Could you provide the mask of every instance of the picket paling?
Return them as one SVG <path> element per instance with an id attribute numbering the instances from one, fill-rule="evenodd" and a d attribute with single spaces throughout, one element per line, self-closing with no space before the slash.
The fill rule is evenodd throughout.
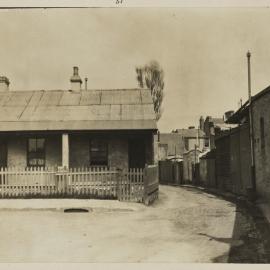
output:
<path id="1" fill-rule="evenodd" d="M 131 169 L 117 170 L 116 168 L 98 167 L 94 168 L 90 167 L 76 168 L 70 168 L 66 170 L 59 170 L 54 167 L 47 167 L 43 168 L 33 167 L 27 168 L 9 167 L 0 169 L 0 197 L 4 198 L 9 197 L 48 197 L 52 196 L 59 197 L 64 196 L 81 197 L 117 198 L 120 200 L 142 202 L 144 191 L 144 169 Z"/>

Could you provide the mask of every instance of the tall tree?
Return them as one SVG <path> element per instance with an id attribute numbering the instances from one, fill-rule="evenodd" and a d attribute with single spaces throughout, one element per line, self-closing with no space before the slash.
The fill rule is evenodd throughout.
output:
<path id="1" fill-rule="evenodd" d="M 150 63 L 146 65 L 141 67 L 137 67 L 136 70 L 138 83 L 140 88 L 146 88 L 150 89 L 153 100 L 154 106 L 154 110 L 156 115 L 156 119 L 159 120 L 161 116 L 162 112 L 161 106 L 164 94 L 163 92 L 164 86 L 164 72 L 157 61 L 151 61 Z"/>

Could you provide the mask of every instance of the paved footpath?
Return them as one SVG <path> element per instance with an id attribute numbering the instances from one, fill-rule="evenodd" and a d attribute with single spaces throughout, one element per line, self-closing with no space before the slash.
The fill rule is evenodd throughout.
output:
<path id="1" fill-rule="evenodd" d="M 141 204 L 113 201 L 91 200 L 36 200 L 0 200 L 0 237 L 1 241 L 0 250 L 0 262 L 160 262 L 269 262 L 267 234 L 269 237 L 268 224 L 258 213 L 255 221 L 250 210 L 243 205 L 206 193 L 199 189 L 188 187 L 179 187 L 161 186 L 159 199 L 151 206 L 147 207 Z M 89 213 L 64 213 L 64 208 L 79 207 L 90 209 Z"/>

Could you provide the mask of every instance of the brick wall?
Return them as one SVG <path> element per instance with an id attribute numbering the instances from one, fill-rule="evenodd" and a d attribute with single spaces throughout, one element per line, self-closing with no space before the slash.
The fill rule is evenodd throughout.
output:
<path id="1" fill-rule="evenodd" d="M 249 126 L 245 124 L 239 127 L 220 133 L 219 137 L 217 137 L 215 142 L 216 146 L 216 170 L 217 184 L 219 188 L 228 191 L 238 194 L 245 195 L 247 191 L 247 188 L 251 187 L 250 155 L 249 132 Z"/>
<path id="2" fill-rule="evenodd" d="M 7 166 L 12 167 L 10 166 L 25 167 L 27 166 L 27 136 L 21 136 L 17 135 L 19 136 L 12 136 L 8 138 L 7 143 Z M 53 135 L 55 136 L 47 136 L 46 139 L 45 165 L 48 166 L 60 166 L 62 161 L 61 156 L 61 136 L 57 136 Z"/>
<path id="3" fill-rule="evenodd" d="M 46 166 L 61 166 L 62 162 L 62 139 L 60 135 L 56 135 L 54 136 L 50 136 L 46 138 L 46 143 L 45 162 Z"/>
<path id="4" fill-rule="evenodd" d="M 13 136 L 15 137 L 10 137 L 7 142 L 7 166 L 10 167 L 14 166 L 21 167 L 26 167 L 27 165 L 27 154 L 26 150 L 27 144 L 27 140 L 25 137 L 17 136 Z"/>
<path id="5" fill-rule="evenodd" d="M 112 139 L 111 137 L 109 141 L 108 158 L 109 166 L 114 167 L 121 168 L 121 169 L 129 167 L 128 166 L 128 140 L 123 138 L 123 139 L 114 137 Z"/>
<path id="6" fill-rule="evenodd" d="M 230 172 L 231 170 L 231 166 L 230 139 L 230 134 L 228 134 L 218 138 L 215 140 L 216 150 L 216 169 L 217 185 L 219 189 L 224 190 L 232 190 L 231 176 Z"/>
<path id="7" fill-rule="evenodd" d="M 102 138 L 108 142 L 108 167 L 127 168 L 128 166 L 128 139 L 121 136 L 107 135 L 77 135 L 70 135 L 70 167 L 74 167 L 89 166 L 90 162 L 90 152 L 89 146 L 91 138 Z"/>
<path id="8" fill-rule="evenodd" d="M 89 146 L 90 138 L 104 138 L 108 143 L 108 164 L 110 167 L 127 168 L 129 160 L 129 153 L 128 144 L 129 138 L 133 138 L 137 135 L 117 135 L 112 133 L 105 135 L 98 135 L 100 134 L 93 135 L 73 134 L 69 136 L 69 155 L 70 167 L 82 167 L 89 166 L 90 160 Z M 7 164 L 9 166 L 27 167 L 27 136 L 19 135 L 8 137 Z M 45 162 L 46 166 L 61 166 L 62 162 L 62 137 L 60 133 L 59 135 L 49 135 L 45 136 L 46 140 L 45 157 L 46 161 Z M 153 136 L 150 134 L 140 136 L 145 145 L 145 158 L 147 164 L 153 164 L 154 158 L 154 147 Z"/>
<path id="9" fill-rule="evenodd" d="M 270 93 L 267 93 L 259 99 L 254 102 L 252 107 L 253 111 L 254 148 L 255 162 L 255 167 L 256 183 L 257 191 L 258 195 L 266 199 L 270 199 L 270 105 L 269 107 L 270 101 Z M 260 118 L 263 117 L 264 121 L 264 132 L 265 146 L 263 149 L 261 146 Z"/>
<path id="10" fill-rule="evenodd" d="M 70 167 L 78 167 L 89 166 L 90 161 L 89 150 L 89 137 L 81 135 L 70 135 L 69 138 L 69 144 L 70 148 L 69 149 L 69 153 Z"/>

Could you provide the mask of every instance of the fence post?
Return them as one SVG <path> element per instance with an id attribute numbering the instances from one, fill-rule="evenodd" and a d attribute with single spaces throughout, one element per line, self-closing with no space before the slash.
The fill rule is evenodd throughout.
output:
<path id="1" fill-rule="evenodd" d="M 121 168 L 116 168 L 116 184 L 117 182 L 116 186 L 116 190 L 117 198 L 120 202 L 121 198 L 122 200 L 121 195 L 121 185 L 123 177 L 123 170 L 119 169 Z"/>
<path id="2" fill-rule="evenodd" d="M 149 205 L 148 190 L 148 182 L 147 169 L 147 165 L 146 165 L 143 171 L 144 178 L 143 176 L 144 184 L 144 189 L 143 202 L 147 205 Z"/>

